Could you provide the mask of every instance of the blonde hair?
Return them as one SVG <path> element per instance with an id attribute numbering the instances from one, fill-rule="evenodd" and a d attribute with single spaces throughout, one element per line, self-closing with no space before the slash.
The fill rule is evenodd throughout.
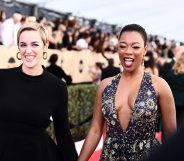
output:
<path id="1" fill-rule="evenodd" d="M 43 25 L 36 22 L 27 22 L 29 23 L 24 23 L 26 24 L 22 25 L 18 32 L 17 37 L 17 44 L 19 44 L 19 40 L 20 36 L 23 31 L 38 31 L 40 35 L 44 45 L 46 45 L 48 42 L 48 32 L 47 30 Z"/>
<path id="2" fill-rule="evenodd" d="M 173 68 L 172 68 L 175 74 L 184 74 L 184 52 L 182 52 L 176 60 L 175 64 L 173 66 Z"/>

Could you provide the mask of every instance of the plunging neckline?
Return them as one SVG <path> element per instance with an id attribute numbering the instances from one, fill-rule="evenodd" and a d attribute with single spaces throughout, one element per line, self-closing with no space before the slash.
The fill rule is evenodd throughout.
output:
<path id="1" fill-rule="evenodd" d="M 139 96 L 140 94 L 141 88 L 143 84 L 143 82 L 145 78 L 145 70 L 141 81 L 141 82 L 138 92 L 138 93 L 135 100 L 133 107 L 132 109 L 131 107 L 131 112 L 129 120 L 126 128 L 124 129 L 121 124 L 120 122 L 118 113 L 116 109 L 115 101 L 115 97 L 117 90 L 121 77 L 121 72 L 119 75 L 118 79 L 114 93 L 113 102 L 113 109 L 117 119 L 117 123 L 118 121 L 120 128 L 121 126 L 121 131 L 122 129 L 123 133 L 126 133 L 128 131 L 130 124 L 133 112 L 134 112 L 136 108 L 135 109 L 136 105 L 135 107 L 137 101 L 138 101 Z"/>

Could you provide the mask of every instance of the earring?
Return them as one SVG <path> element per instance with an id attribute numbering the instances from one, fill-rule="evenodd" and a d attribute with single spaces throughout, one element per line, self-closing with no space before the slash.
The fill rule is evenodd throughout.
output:
<path id="1" fill-rule="evenodd" d="M 18 60 L 21 60 L 21 57 L 19 57 L 20 52 L 17 52 L 16 56 Z"/>
<path id="2" fill-rule="evenodd" d="M 141 65 L 144 67 L 144 55 L 142 61 Z"/>
<path id="3" fill-rule="evenodd" d="M 43 52 L 43 59 L 46 60 L 47 58 L 47 52 Z"/>

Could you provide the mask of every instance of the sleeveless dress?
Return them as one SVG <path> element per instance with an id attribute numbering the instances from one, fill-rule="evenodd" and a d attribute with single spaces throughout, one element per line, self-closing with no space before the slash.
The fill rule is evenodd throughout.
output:
<path id="1" fill-rule="evenodd" d="M 103 147 L 102 152 L 100 159 L 102 161 L 139 161 L 144 159 L 148 157 L 148 154 L 156 149 L 160 144 L 156 139 L 155 136 L 160 116 L 160 111 L 158 105 L 158 99 L 155 91 L 152 85 L 151 76 L 150 74 L 145 72 L 142 80 L 136 100 L 134 105 L 128 125 L 127 129 L 123 130 L 118 119 L 117 113 L 115 109 L 115 94 L 121 77 L 121 73 L 115 76 L 111 83 L 104 90 L 102 98 L 102 111 L 104 115 L 106 121 L 107 127 L 106 136 Z"/>

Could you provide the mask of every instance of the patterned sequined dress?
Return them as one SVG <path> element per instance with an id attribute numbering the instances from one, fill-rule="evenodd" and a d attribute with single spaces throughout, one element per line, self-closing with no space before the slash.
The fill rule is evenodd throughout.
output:
<path id="1" fill-rule="evenodd" d="M 107 126 L 106 138 L 104 143 L 100 160 L 103 161 L 140 161 L 146 158 L 150 152 L 152 152 L 155 148 L 159 146 L 159 142 L 155 138 L 156 130 L 160 116 L 160 112 L 158 106 L 158 101 L 157 97 L 156 92 L 152 86 L 151 75 L 145 72 L 139 90 L 131 115 L 127 129 L 123 130 L 118 119 L 116 110 L 115 109 L 115 95 L 119 81 L 121 77 L 121 73 L 115 76 L 110 85 L 105 88 L 102 99 L 102 111 L 105 117 Z"/>

